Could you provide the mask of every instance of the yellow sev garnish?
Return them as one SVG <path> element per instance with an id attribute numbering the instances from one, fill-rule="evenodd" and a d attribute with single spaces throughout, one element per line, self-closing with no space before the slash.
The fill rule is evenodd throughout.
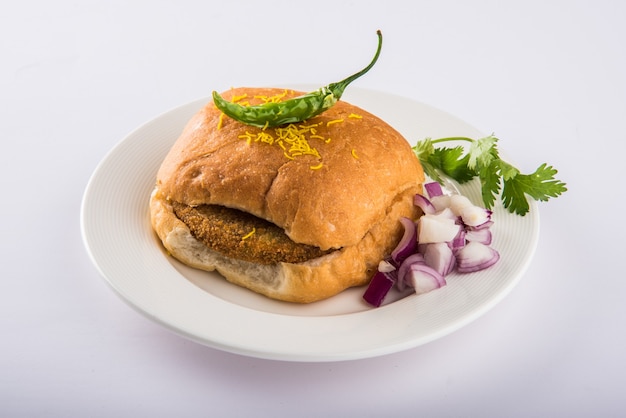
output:
<path id="1" fill-rule="evenodd" d="M 327 127 L 331 125 L 336 123 L 340 123 L 344 121 L 343 119 L 334 119 L 336 120 L 331 120 L 326 123 L 326 125 Z"/>
<path id="2" fill-rule="evenodd" d="M 245 134 L 239 135 L 239 139 L 244 139 L 249 145 L 253 142 L 259 142 L 271 145 L 277 145 L 282 148 L 285 157 L 292 160 L 300 156 L 311 155 L 317 158 L 319 162 L 309 168 L 313 170 L 320 170 L 323 166 L 320 154 L 316 148 L 309 143 L 309 139 L 319 140 L 327 144 L 331 141 L 330 137 L 319 136 L 317 128 L 324 122 L 313 124 L 290 124 L 268 130 L 268 124 L 259 131 L 254 133 L 247 130 Z M 290 90 L 284 90 L 283 92 L 272 96 L 256 95 L 255 99 L 261 100 L 265 103 L 280 103 L 287 95 Z M 242 105 L 246 106 L 250 105 L 247 94 L 232 97 L 232 102 L 236 102 Z M 325 122 L 326 127 L 339 123 L 344 122 L 344 119 L 335 119 Z M 223 124 L 224 112 L 219 117 L 217 128 L 218 130 L 222 128 Z M 354 119 L 362 119 L 361 115 L 351 113 L 347 118 Z M 253 235 L 256 232 L 253 230 L 242 238 L 243 241 Z M 359 158 L 354 149 L 350 152 L 355 159 Z"/>
<path id="3" fill-rule="evenodd" d="M 232 102 L 239 103 L 244 99 L 247 98 L 247 94 L 244 93 L 244 94 L 236 96 L 233 96 L 232 101 Z M 246 102 L 244 102 L 248 104 L 250 103 Z"/>
<path id="4" fill-rule="evenodd" d="M 318 124 L 298 125 L 294 124 L 291 124 L 273 129 L 274 135 L 272 135 L 271 130 L 265 130 L 255 133 L 247 132 L 238 137 L 246 140 L 248 144 L 255 142 L 260 142 L 272 145 L 276 144 L 282 148 L 286 157 L 292 159 L 299 156 L 310 155 L 320 159 L 321 157 L 317 149 L 311 146 L 308 139 L 316 136 Z"/>
<path id="5" fill-rule="evenodd" d="M 255 234 L 256 230 L 254 227 L 253 228 L 248 234 L 244 235 L 241 239 L 242 241 L 247 239 L 251 237 L 251 236 Z"/>
<path id="6" fill-rule="evenodd" d="M 273 96 L 267 96 L 261 95 L 253 96 L 256 98 L 261 100 L 266 103 L 277 103 L 281 102 L 283 98 L 287 95 L 288 91 L 289 90 L 284 90 L 283 93 L 277 94 Z"/>

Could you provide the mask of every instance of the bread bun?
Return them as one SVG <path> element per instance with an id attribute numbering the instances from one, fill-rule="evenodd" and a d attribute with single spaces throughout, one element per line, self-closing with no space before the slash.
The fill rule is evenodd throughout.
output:
<path id="1" fill-rule="evenodd" d="M 406 140 L 393 128 L 375 116 L 341 100 L 332 108 L 316 117 L 296 125 L 277 128 L 260 129 L 245 125 L 225 116 L 210 102 L 191 119 L 163 162 L 157 174 L 156 187 L 150 201 L 152 225 L 168 251 L 183 263 L 204 270 L 217 270 L 230 281 L 272 298 L 297 302 L 311 302 L 329 297 L 349 287 L 366 284 L 374 272 L 379 261 L 393 249 L 402 234 L 402 228 L 398 220 L 401 216 L 418 217 L 413 202 L 414 194 L 421 193 L 424 176 L 421 166 Z M 336 249 L 329 254 L 300 263 L 277 263 L 264 265 L 222 255 L 195 238 L 188 227 L 172 211 L 172 201 L 191 206 L 218 205 L 243 211 L 277 225 L 295 242 L 315 246 L 323 250 Z M 256 105 L 275 96 L 294 97 L 303 93 L 276 89 L 237 88 L 222 93 L 227 100 L 243 100 Z"/>

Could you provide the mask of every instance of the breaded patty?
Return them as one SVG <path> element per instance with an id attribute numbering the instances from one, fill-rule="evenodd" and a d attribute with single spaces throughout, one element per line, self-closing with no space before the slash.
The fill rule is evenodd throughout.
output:
<path id="1" fill-rule="evenodd" d="M 188 226 L 193 236 L 213 250 L 229 257 L 260 264 L 274 264 L 280 262 L 299 263 L 325 255 L 333 251 L 322 251 L 319 247 L 296 243 L 289 238 L 282 229 L 274 224 L 245 212 L 217 205 L 202 205 L 195 207 L 188 206 L 177 202 L 172 202 L 175 215 Z"/>

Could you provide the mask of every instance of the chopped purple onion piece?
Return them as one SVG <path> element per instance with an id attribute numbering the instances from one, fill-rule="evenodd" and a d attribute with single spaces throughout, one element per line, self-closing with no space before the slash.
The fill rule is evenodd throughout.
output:
<path id="1" fill-rule="evenodd" d="M 432 204 L 426 197 L 420 194 L 416 194 L 414 197 L 414 205 L 418 207 L 422 210 L 424 214 L 434 214 L 436 211 L 435 207 Z"/>
<path id="2" fill-rule="evenodd" d="M 396 281 L 393 274 L 378 271 L 374 276 L 363 295 L 363 299 L 368 303 L 376 307 L 380 307 L 386 296 Z"/>
<path id="3" fill-rule="evenodd" d="M 468 273 L 481 270 L 491 266 L 499 260 L 500 255 L 496 250 L 487 245 L 476 242 L 468 242 L 465 247 L 459 250 L 456 255 L 457 263 L 456 271 L 460 273 Z"/>
<path id="4" fill-rule="evenodd" d="M 415 289 L 416 294 L 423 294 L 439 288 L 446 285 L 445 278 L 435 270 L 426 264 L 415 263 L 410 265 L 405 275 L 402 279 Z"/>
<path id="5" fill-rule="evenodd" d="M 485 245 L 490 245 L 492 241 L 492 235 L 491 230 L 487 228 L 482 228 L 484 229 L 480 229 L 468 230 L 465 234 L 465 239 L 468 241 L 473 241 L 478 242 Z"/>
<path id="6" fill-rule="evenodd" d="M 410 266 L 414 264 L 425 264 L 424 257 L 421 253 L 415 253 L 405 259 L 399 267 L 397 271 L 397 275 L 398 279 L 396 284 L 398 289 L 401 291 L 403 291 L 408 283 L 407 284 L 404 280 L 405 275 L 406 277 L 406 273 Z"/>
<path id="7" fill-rule="evenodd" d="M 403 236 L 394 250 L 392 251 L 391 256 L 393 260 L 396 264 L 400 264 L 405 259 L 416 251 L 417 241 L 417 228 L 415 222 L 406 217 L 401 217 L 400 220 L 404 228 Z"/>
<path id="8" fill-rule="evenodd" d="M 475 226 L 467 226 L 466 229 L 469 230 L 467 231 L 472 230 L 489 229 L 494 223 L 492 220 L 490 220 L 482 224 Z"/>
<path id="9" fill-rule="evenodd" d="M 448 244 L 451 249 L 451 250 L 455 251 L 463 247 L 466 243 L 466 236 L 467 232 L 464 228 L 460 228 L 459 232 L 455 238 L 451 241 Z"/>
<path id="10" fill-rule="evenodd" d="M 437 182 L 431 182 L 424 184 L 424 188 L 428 194 L 429 198 L 433 199 L 432 198 L 443 195 L 443 191 L 441 185 Z"/>

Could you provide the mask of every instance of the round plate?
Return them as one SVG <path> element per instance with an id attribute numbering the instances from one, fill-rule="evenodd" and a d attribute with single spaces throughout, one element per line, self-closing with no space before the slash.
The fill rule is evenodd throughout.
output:
<path id="1" fill-rule="evenodd" d="M 537 244 L 539 229 L 538 207 L 531 202 L 531 212 L 524 217 L 513 215 L 498 207 L 494 210 L 493 245 L 502 255 L 498 264 L 481 272 L 464 275 L 453 274 L 447 277 L 448 286 L 423 295 L 391 296 L 384 306 L 374 309 L 361 300 L 364 288 L 353 288 L 327 300 L 307 305 L 275 301 L 229 283 L 218 274 L 195 270 L 181 264 L 166 254 L 150 226 L 148 202 L 159 166 L 186 123 L 211 98 L 207 97 L 174 109 L 141 126 L 120 142 L 100 163 L 89 182 L 83 198 L 81 213 L 82 234 L 88 253 L 104 278 L 121 297 L 143 314 L 181 335 L 208 346 L 234 353 L 263 358 L 296 361 L 333 361 L 371 357 L 409 349 L 441 337 L 471 322 L 499 302 L 516 284 L 527 268 Z M 455 136 L 482 137 L 479 131 L 449 114 L 409 99 L 380 92 L 353 88 L 343 98 L 377 115 L 395 127 L 413 144 L 422 139 Z M 472 200 L 480 205 L 480 191 L 476 182 L 458 188 Z"/>

